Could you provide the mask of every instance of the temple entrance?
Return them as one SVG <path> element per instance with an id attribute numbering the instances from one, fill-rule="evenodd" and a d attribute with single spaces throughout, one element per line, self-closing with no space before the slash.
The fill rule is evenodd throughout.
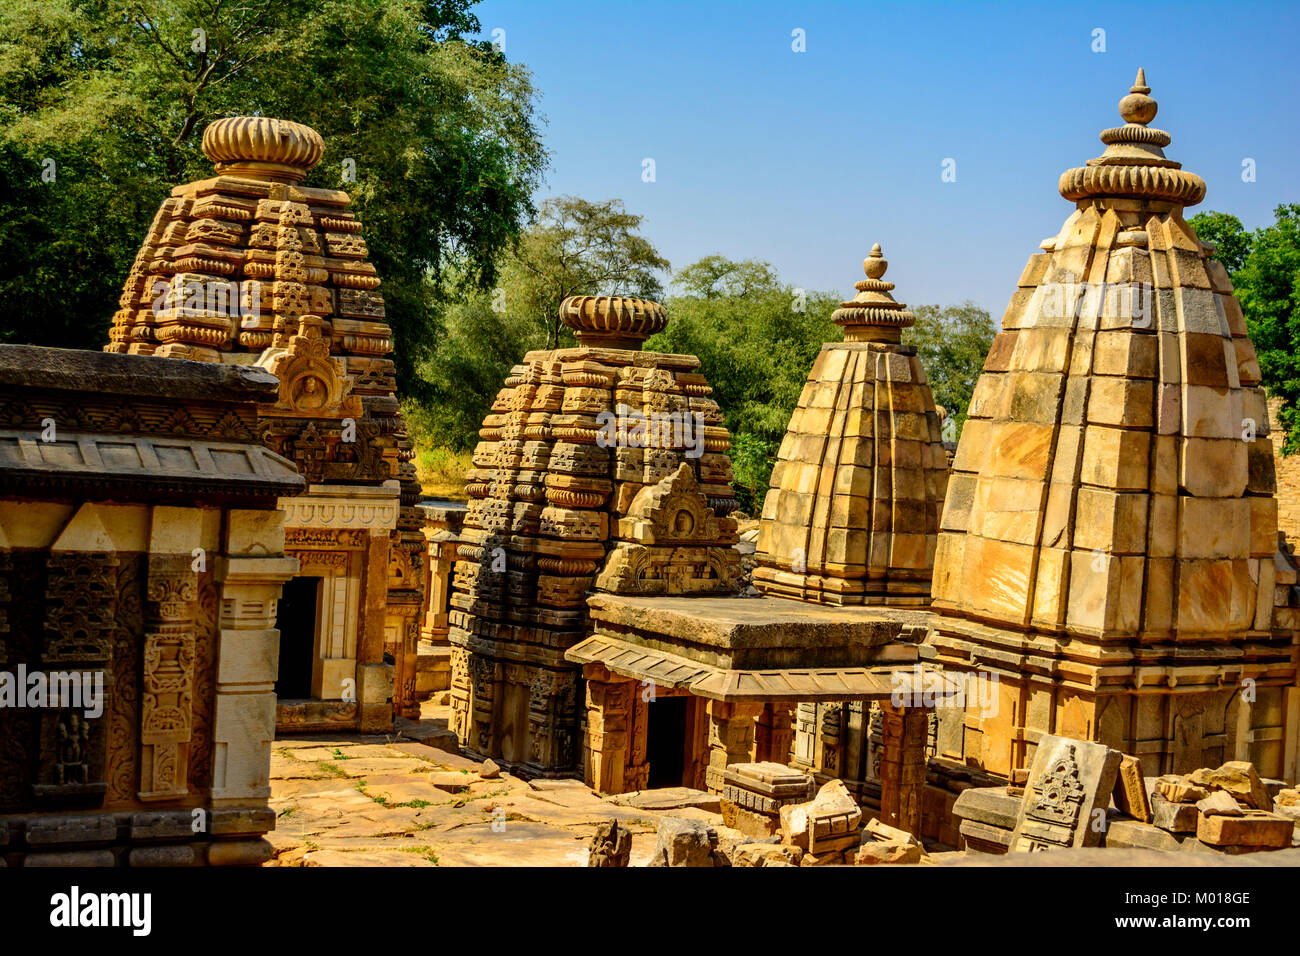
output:
<path id="1" fill-rule="evenodd" d="M 676 787 L 684 785 L 685 753 L 690 737 L 688 733 L 688 706 L 691 699 L 687 696 L 657 696 L 648 706 L 646 757 L 648 764 L 648 787 L 652 789 L 663 787 Z"/>
<path id="2" fill-rule="evenodd" d="M 276 625 L 280 632 L 279 664 L 275 690 L 278 700 L 303 699 L 311 697 L 313 666 L 316 653 L 315 641 L 321 577 L 302 576 L 291 579 L 285 584 L 278 605 Z"/>

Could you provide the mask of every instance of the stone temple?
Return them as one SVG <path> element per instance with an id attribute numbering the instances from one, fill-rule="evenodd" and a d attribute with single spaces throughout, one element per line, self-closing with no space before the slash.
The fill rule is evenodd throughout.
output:
<path id="1" fill-rule="evenodd" d="M 912 326 L 916 318 L 892 298 L 893 283 L 882 280 L 888 266 L 877 243 L 864 263 L 867 278 L 855 284 L 859 293 L 831 316 L 845 331 L 844 342 L 825 344 L 812 370 L 781 447 L 763 509 L 753 582 L 763 592 L 834 604 L 926 605 L 948 469 L 936 407 L 914 347 L 899 345 L 902 329 Z"/>
<path id="2" fill-rule="evenodd" d="M 488 835 L 549 813 L 595 821 L 589 865 L 742 866 L 916 863 L 948 851 L 997 854 L 1105 847 L 1232 855 L 1300 846 L 1299 574 L 1279 525 L 1273 442 L 1258 362 L 1228 276 L 1182 216 L 1207 187 L 1171 158 L 1141 71 L 1099 156 L 1061 175 L 1060 194 L 1076 208 L 1026 265 L 983 367 L 952 462 L 924 367 L 901 334 L 916 318 L 894 298 L 879 245 L 835 318 L 845 334 L 817 355 L 781 446 L 760 518 L 742 533 L 732 489 L 729 435 L 698 358 L 643 348 L 670 320 L 661 304 L 616 296 L 571 296 L 559 310 L 577 345 L 525 354 L 495 398 L 466 480 L 467 505 L 421 498 L 399 409 L 380 282 L 345 193 L 301 185 L 325 146 L 302 124 L 251 116 L 217 120 L 202 141 L 216 176 L 177 187 L 159 210 L 128 279 L 103 353 L 0 345 L 0 861 L 2 865 L 259 865 L 305 822 L 275 808 L 276 792 L 309 793 L 358 833 L 397 807 L 429 843 L 478 825 L 479 854 L 527 852 L 517 836 L 495 850 Z M 447 768 L 385 778 L 393 763 Z"/>
<path id="3" fill-rule="evenodd" d="M 930 642 L 945 668 L 997 673 L 1002 699 L 994 717 L 971 715 L 944 730 L 941 749 L 998 775 L 1026 765 L 1039 734 L 1050 732 L 1103 743 L 1138 757 L 1154 772 L 1182 772 L 1232 759 L 1252 760 L 1264 775 L 1294 779 L 1300 699 L 1296 684 L 1294 589 L 1274 587 L 1279 551 L 1272 443 L 1257 359 L 1225 270 L 1183 218 L 1183 208 L 1203 200 L 1206 183 L 1164 155 L 1170 134 L 1151 126 L 1158 108 L 1142 73 L 1118 106 L 1124 125 L 1102 131 L 1103 155 L 1061 175 L 1059 192 L 1076 207 L 1059 232 L 1029 258 L 973 395 L 949 483 L 934 568 L 933 603 L 939 613 Z"/>
<path id="4" fill-rule="evenodd" d="M 394 391 L 393 345 L 375 270 L 346 192 L 300 185 L 325 150 L 321 135 L 301 124 L 258 117 L 216 120 L 204 130 L 203 150 L 216 167 L 216 177 L 177 187 L 159 209 L 127 279 L 105 351 L 265 368 L 281 382 L 277 394 L 259 407 L 259 431 L 269 447 L 294 463 L 309 485 L 305 494 L 284 502 L 287 553 L 300 560 L 300 572 L 286 584 L 281 602 L 277 724 L 283 731 L 351 728 L 373 731 L 391 728 L 393 713 L 418 717 L 415 689 L 425 555 L 412 455 Z"/>
<path id="5" fill-rule="evenodd" d="M 564 301 L 560 317 L 579 339 L 576 347 L 528 354 L 514 370 L 485 421 L 467 485 L 470 502 L 460 540 L 451 605 L 453 726 L 466 748 L 538 774 L 574 773 L 580 771 L 580 669 L 564 655 L 588 633 L 587 593 L 592 590 L 629 594 L 671 595 L 735 590 L 740 556 L 730 546 L 735 542 L 728 435 L 696 357 L 641 351 L 641 342 L 667 325 L 666 311 L 655 302 L 615 297 L 576 297 Z"/>

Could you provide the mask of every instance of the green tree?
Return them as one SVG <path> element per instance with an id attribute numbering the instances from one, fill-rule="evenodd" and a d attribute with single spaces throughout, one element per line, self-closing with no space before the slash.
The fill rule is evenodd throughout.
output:
<path id="1" fill-rule="evenodd" d="M 673 285 L 681 290 L 682 294 L 689 297 L 709 299 L 732 297 L 744 297 L 770 289 L 778 285 L 776 274 L 772 266 L 768 263 L 753 259 L 735 261 L 718 254 L 711 254 L 678 271 L 673 278 Z"/>
<path id="2" fill-rule="evenodd" d="M 499 287 L 467 295 L 446 309 L 441 336 L 420 369 L 421 378 L 429 384 L 429 398 L 409 419 L 420 444 L 462 450 L 473 446 L 482 422 L 510 370 L 529 350 L 558 348 L 576 343 L 571 331 L 559 321 L 559 303 L 569 295 L 618 294 L 657 299 L 663 289 L 656 272 L 669 264 L 638 231 L 643 218 L 626 212 L 620 200 L 593 202 L 566 195 L 543 202 L 537 219 L 501 263 Z"/>
<path id="3" fill-rule="evenodd" d="M 527 317 L 541 335 L 538 347 L 555 348 L 573 338 L 559 318 L 559 306 L 565 298 L 575 295 L 620 295 L 657 299 L 663 290 L 657 274 L 671 265 L 638 231 L 643 217 L 628 213 L 620 199 L 592 202 L 573 196 L 559 196 L 543 202 L 536 225 L 526 231 L 504 265 L 503 287 L 510 312 Z"/>
<path id="4" fill-rule="evenodd" d="M 1219 258 L 1228 271 L 1259 358 L 1262 384 L 1269 394 L 1284 399 L 1279 424 L 1287 433 L 1286 452 L 1293 452 L 1300 448 L 1300 259 L 1300 204 L 1293 203 L 1276 206 L 1274 224 L 1249 232 L 1242 230 L 1237 218 L 1217 212 L 1201 213 L 1188 220 L 1202 238 L 1219 246 L 1214 258 Z"/>
<path id="5" fill-rule="evenodd" d="M 647 349 L 698 355 L 732 437 L 732 459 L 741 509 L 753 514 L 761 507 L 777 452 L 813 362 L 823 343 L 841 338 L 840 329 L 829 319 L 841 297 L 827 292 L 803 293 L 780 280 L 770 264 L 754 260 L 734 261 L 713 254 L 677 272 L 672 284 L 685 292 L 668 300 L 670 322 L 666 330 L 648 340 Z"/>
<path id="6" fill-rule="evenodd" d="M 1251 236 L 1236 216 L 1219 212 L 1207 211 L 1195 215 L 1189 221 L 1201 239 L 1216 246 L 1216 252 L 1212 257 L 1222 262 L 1229 274 L 1237 272 L 1243 265 L 1250 249 Z"/>
<path id="7" fill-rule="evenodd" d="M 994 324 L 988 312 L 969 301 L 955 306 L 920 305 L 912 309 L 916 317 L 915 325 L 903 331 L 902 343 L 916 346 L 919 360 L 924 368 L 936 403 L 944 407 L 956 427 L 949 433 L 955 441 L 967 416 L 971 398 L 996 332 Z"/>
<path id="8" fill-rule="evenodd" d="M 13 304 L 0 331 L 0 340 L 92 348 L 103 346 L 122 282 L 153 214 L 174 184 L 213 175 L 199 147 L 202 130 L 211 119 L 234 114 L 274 115 L 310 124 L 326 138 L 326 155 L 306 184 L 348 190 L 363 224 L 395 334 L 399 387 L 427 394 L 412 374 L 438 336 L 436 303 L 463 287 L 491 287 L 499 259 L 534 213 L 530 198 L 547 159 L 539 140 L 531 77 L 489 44 L 466 40 L 480 29 L 467 0 L 0 0 L 0 264 L 0 292 Z M 355 162 L 356 182 L 342 182 L 343 158 Z"/>

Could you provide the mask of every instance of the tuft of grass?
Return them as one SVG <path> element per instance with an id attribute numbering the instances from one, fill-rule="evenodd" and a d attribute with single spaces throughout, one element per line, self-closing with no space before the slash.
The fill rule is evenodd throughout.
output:
<path id="1" fill-rule="evenodd" d="M 386 797 L 374 795 L 367 791 L 367 784 L 365 780 L 361 778 L 356 785 L 356 790 L 363 795 L 382 806 L 388 807 L 387 801 Z"/>
<path id="2" fill-rule="evenodd" d="M 466 497 L 464 489 L 466 472 L 471 468 L 473 451 L 469 450 L 458 452 L 446 447 L 419 448 L 415 461 L 418 478 L 425 494 L 436 497 L 465 501 Z"/>
<path id="3" fill-rule="evenodd" d="M 326 762 L 320 764 L 321 769 L 340 777 L 347 776 L 344 772 L 333 763 Z"/>
<path id="4" fill-rule="evenodd" d="M 435 865 L 439 865 L 439 857 L 433 852 L 432 848 L 426 845 L 406 847 L 400 848 L 402 852 L 414 853 L 422 855 L 425 859 Z"/>
<path id="5" fill-rule="evenodd" d="M 352 756 L 346 755 L 337 747 L 332 749 L 332 757 L 337 760 L 347 760 L 354 759 Z"/>

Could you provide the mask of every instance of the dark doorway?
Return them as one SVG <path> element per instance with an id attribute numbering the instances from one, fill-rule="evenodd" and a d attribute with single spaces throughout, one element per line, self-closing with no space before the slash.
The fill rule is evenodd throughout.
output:
<path id="1" fill-rule="evenodd" d="M 683 781 L 689 697 L 684 696 L 658 697 L 648 703 L 647 739 L 648 787 L 653 788 L 682 786 Z"/>
<path id="2" fill-rule="evenodd" d="M 294 578 L 285 583 L 278 606 L 276 624 L 280 632 L 279 662 L 275 692 L 280 700 L 310 698 L 315 646 L 316 623 L 320 577 L 303 576 Z"/>

